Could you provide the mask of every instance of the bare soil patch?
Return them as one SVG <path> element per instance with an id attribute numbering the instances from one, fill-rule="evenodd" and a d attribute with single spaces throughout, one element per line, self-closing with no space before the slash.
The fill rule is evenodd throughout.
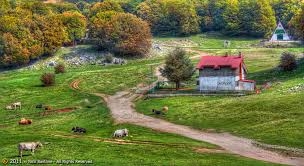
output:
<path id="1" fill-rule="evenodd" d="M 74 90 L 80 90 L 79 85 L 79 84 L 81 81 L 82 80 L 77 80 L 79 79 L 72 81 L 69 86 L 71 87 L 69 88 L 72 88 Z"/>
<path id="2" fill-rule="evenodd" d="M 4 128 L 8 127 L 8 125 L 0 124 L 0 128 Z"/>
<path id="3" fill-rule="evenodd" d="M 76 107 L 68 107 L 70 108 L 66 108 L 54 110 L 48 110 L 41 113 L 41 115 L 46 116 L 47 115 L 59 113 L 65 113 L 73 111 L 77 109 Z"/>
<path id="4" fill-rule="evenodd" d="M 57 3 L 61 2 L 61 0 L 46 0 L 42 3 Z"/>

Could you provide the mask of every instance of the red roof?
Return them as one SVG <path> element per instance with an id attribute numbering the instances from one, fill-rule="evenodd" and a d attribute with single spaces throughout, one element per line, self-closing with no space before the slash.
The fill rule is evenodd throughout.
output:
<path id="1" fill-rule="evenodd" d="M 240 66 L 243 62 L 243 57 L 241 56 L 202 56 L 200 61 L 197 66 L 197 69 L 202 69 L 207 67 L 216 69 L 220 69 L 222 67 L 229 67 L 233 69 L 236 69 L 240 67 Z"/>

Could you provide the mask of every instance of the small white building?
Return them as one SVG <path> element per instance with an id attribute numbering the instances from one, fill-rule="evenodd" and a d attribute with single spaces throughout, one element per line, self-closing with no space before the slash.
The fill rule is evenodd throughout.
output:
<path id="1" fill-rule="evenodd" d="M 279 22 L 275 30 L 274 31 L 270 40 L 270 42 L 285 41 L 287 41 L 291 40 L 288 34 L 281 23 L 282 22 Z"/>

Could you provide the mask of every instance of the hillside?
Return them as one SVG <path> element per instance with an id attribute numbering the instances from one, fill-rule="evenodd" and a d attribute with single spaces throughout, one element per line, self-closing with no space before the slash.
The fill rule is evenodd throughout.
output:
<path id="1" fill-rule="evenodd" d="M 198 129 L 209 130 L 209 129 L 221 132 L 227 132 L 251 138 L 264 143 L 286 146 L 303 149 L 304 145 L 300 138 L 304 137 L 302 130 L 304 113 L 303 105 L 303 80 L 304 76 L 303 59 L 304 48 L 302 46 L 293 48 L 263 48 L 258 46 L 258 42 L 254 40 L 226 38 L 222 39 L 232 41 L 230 49 L 218 48 L 223 47 L 219 40 L 208 38 L 206 39 L 195 36 L 185 40 L 194 41 L 195 48 L 211 55 L 223 55 L 227 52 L 236 56 L 240 50 L 245 58 L 245 63 L 248 70 L 248 78 L 257 81 L 257 87 L 263 89 L 261 94 L 241 97 L 227 97 L 223 96 L 207 97 L 178 97 L 158 99 L 150 99 L 137 102 L 137 110 L 148 115 L 151 109 L 156 108 L 160 105 L 166 105 L 172 110 L 163 118 L 176 123 L 188 125 Z M 292 72 L 285 72 L 278 70 L 278 66 L 281 54 L 286 51 L 295 53 L 300 59 L 300 67 L 296 70 Z M 186 39 L 162 39 L 161 37 L 160 41 L 165 41 L 168 43 L 174 43 L 174 41 L 180 41 Z M 188 86 L 196 85 L 195 79 Z M 204 40 L 205 45 L 200 46 L 201 40 Z M 192 62 L 198 63 L 198 58 Z"/>
<path id="2" fill-rule="evenodd" d="M 53 0 L 0 0 L 0 94 L 0 137 L 1 147 L 0 154 L 3 165 L 22 164 L 30 165 L 39 162 L 47 162 L 51 165 L 63 165 L 67 164 L 86 165 L 180 165 L 232 166 L 287 165 L 304 166 L 304 106 L 304 35 L 303 31 L 304 5 L 303 0 L 235 0 Z M 201 61 L 198 72 L 195 66 L 206 55 L 210 62 Z M 288 68 L 283 69 L 283 62 Z"/>
<path id="3" fill-rule="evenodd" d="M 49 60 L 36 63 L 37 68 L 27 68 L 1 73 L 0 90 L 1 94 L 6 94 L 6 98 L 0 98 L 1 102 L 1 108 L 12 102 L 21 101 L 23 105 L 21 110 L 6 110 L 2 109 L 0 116 L 3 121 L 1 124 L 1 134 L 2 150 L 0 153 L 4 158 L 17 158 L 16 144 L 20 142 L 29 141 L 40 141 L 44 144 L 43 148 L 37 150 L 33 156 L 25 152 L 24 161 L 37 159 L 54 160 L 66 159 L 75 160 L 92 160 L 93 164 L 132 165 L 139 163 L 146 165 L 159 165 L 166 164 L 182 165 L 195 164 L 214 165 L 214 163 L 221 165 L 262 165 L 273 165 L 267 163 L 253 160 L 229 154 L 221 153 L 202 153 L 194 149 L 220 149 L 219 147 L 205 143 L 196 141 L 183 137 L 171 134 L 162 133 L 149 129 L 127 124 L 122 124 L 118 125 L 114 124 L 110 114 L 104 102 L 100 101 L 100 98 L 90 93 L 94 92 L 112 94 L 120 90 L 130 88 L 143 81 L 144 77 L 149 74 L 149 67 L 144 67 L 148 64 L 159 62 L 161 59 L 153 59 L 135 60 L 129 60 L 128 65 L 116 66 L 105 66 L 85 65 L 81 67 L 68 67 L 67 73 L 56 75 L 56 85 L 52 87 L 42 87 L 39 80 L 41 74 L 45 72 L 52 72 L 53 68 L 47 68 L 42 65 Z M 111 138 L 113 131 L 120 128 L 128 128 L 130 132 L 130 136 L 122 140 L 115 140 Z M 73 111 L 55 112 L 49 114 L 44 110 L 34 108 L 39 102 L 48 105 L 54 110 L 64 110 L 67 108 L 77 108 Z M 87 128 L 87 134 L 72 134 L 70 130 L 74 126 L 79 126 Z M 33 124 L 29 126 L 19 126 L 17 122 L 23 117 L 33 119 Z M 81 89 L 75 91 L 68 86 L 73 86 L 74 80 L 82 80 L 78 87 Z M 58 58 L 62 57 L 63 53 L 67 53 L 71 50 L 65 48 L 55 56 Z M 157 162 L 154 158 L 158 158 Z"/>

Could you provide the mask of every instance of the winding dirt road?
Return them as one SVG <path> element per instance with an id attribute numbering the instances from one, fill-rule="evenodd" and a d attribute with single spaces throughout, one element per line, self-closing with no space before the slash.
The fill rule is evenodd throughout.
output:
<path id="1" fill-rule="evenodd" d="M 206 132 L 199 130 L 193 129 L 187 126 L 174 124 L 161 119 L 155 118 L 138 113 L 134 108 L 134 100 L 141 96 L 141 94 L 135 94 L 126 90 L 121 92 L 117 92 L 115 95 L 109 96 L 103 94 L 95 93 L 94 95 L 101 97 L 107 104 L 116 123 L 128 123 L 153 129 L 159 131 L 170 133 L 178 134 L 183 136 L 197 140 L 211 143 L 219 146 L 229 153 L 231 153 L 250 158 L 263 161 L 281 164 L 291 165 L 298 166 L 304 166 L 304 158 L 294 157 L 289 157 L 281 155 L 272 151 L 266 150 L 261 148 L 254 145 L 254 141 L 249 139 L 234 136 L 228 133 L 214 133 Z M 74 90 L 79 90 L 79 80 L 74 80 L 70 85 Z M 155 74 L 159 79 L 163 79 L 162 78 L 157 68 Z M 149 86 L 144 89 L 148 90 Z"/>
<path id="2" fill-rule="evenodd" d="M 112 96 L 107 96 L 100 94 L 94 94 L 101 97 L 106 101 L 107 105 L 111 111 L 113 117 L 116 123 L 128 123 L 150 128 L 159 131 L 177 134 L 193 139 L 211 143 L 219 146 L 229 152 L 250 158 L 270 162 L 289 165 L 304 166 L 304 158 L 295 158 L 283 156 L 271 151 L 265 150 L 261 148 L 257 147 L 253 145 L 253 141 L 249 139 L 237 137 L 227 133 L 211 133 L 193 129 L 187 126 L 179 125 L 175 124 L 159 119 L 151 117 L 138 113 L 134 109 L 133 99 L 138 96 L 125 91 L 123 92 L 119 92 Z"/>

